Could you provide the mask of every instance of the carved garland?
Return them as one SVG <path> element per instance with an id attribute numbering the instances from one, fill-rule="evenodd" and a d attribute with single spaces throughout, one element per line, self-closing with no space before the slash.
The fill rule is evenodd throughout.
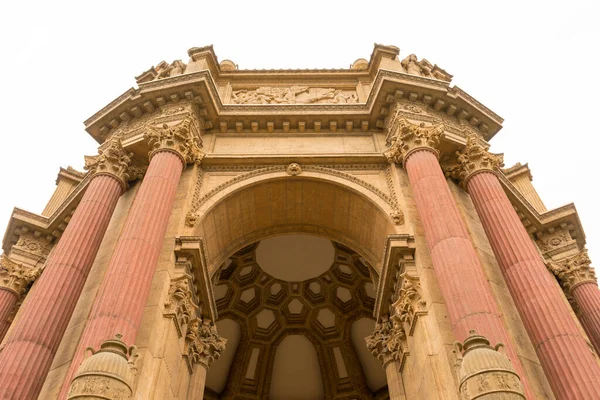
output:
<path id="1" fill-rule="evenodd" d="M 226 170 L 229 171 L 250 171 L 241 174 L 219 185 L 200 197 L 200 195 L 204 171 L 199 170 L 191 206 L 189 211 L 186 216 L 186 224 L 193 227 L 198 221 L 199 216 L 198 213 L 200 207 L 216 194 L 233 185 L 248 179 L 267 174 L 281 172 L 285 172 L 293 176 L 299 175 L 303 172 L 312 172 L 324 174 L 341 178 L 362 186 L 375 194 L 383 200 L 394 210 L 390 215 L 396 225 L 402 225 L 404 222 L 404 215 L 400 209 L 393 185 L 390 167 L 375 166 L 367 165 L 347 167 L 343 166 L 331 165 L 320 166 L 316 165 L 306 165 L 302 167 L 296 163 L 292 163 L 287 166 L 282 165 L 268 166 L 255 166 L 232 168 L 205 168 L 205 172 Z M 387 183 L 392 196 L 385 193 L 373 185 L 353 175 L 340 171 L 343 167 L 347 170 L 357 170 L 372 169 L 385 171 Z"/>

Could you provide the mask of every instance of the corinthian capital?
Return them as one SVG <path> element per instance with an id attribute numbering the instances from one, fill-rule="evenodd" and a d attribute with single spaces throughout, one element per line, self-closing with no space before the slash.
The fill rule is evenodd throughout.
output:
<path id="1" fill-rule="evenodd" d="M 184 356 L 186 359 L 190 373 L 193 371 L 192 364 L 199 363 L 203 365 L 208 369 L 211 363 L 220 357 L 225 348 L 227 339 L 220 337 L 217 332 L 216 327 L 211 321 L 203 321 L 199 319 L 195 319 L 190 324 L 185 340 L 185 351 Z"/>
<path id="2" fill-rule="evenodd" d="M 19 296 L 23 295 L 28 285 L 38 277 L 40 273 L 40 270 L 27 267 L 19 263 L 17 263 L 11 260 L 5 255 L 0 255 L 0 287 L 14 292 Z"/>
<path id="3" fill-rule="evenodd" d="M 572 290 L 577 286 L 584 283 L 597 283 L 594 269 L 590 266 L 591 262 L 586 249 L 585 249 L 576 255 L 557 262 L 551 262 L 549 265 L 551 270 L 558 278 L 567 295 L 572 295 Z"/>
<path id="4" fill-rule="evenodd" d="M 148 125 L 144 136 L 152 150 L 149 153 L 150 158 L 159 151 L 170 151 L 176 153 L 181 159 L 184 164 L 191 163 L 199 163 L 205 155 L 200 148 L 200 141 L 194 134 L 191 129 L 192 121 L 191 117 L 187 117 L 177 125 L 171 126 L 164 124 L 160 127 Z"/>
<path id="5" fill-rule="evenodd" d="M 133 154 L 126 151 L 118 138 L 113 138 L 102 145 L 99 149 L 99 154 L 96 156 L 85 156 L 85 164 L 84 169 L 89 171 L 92 174 L 110 175 L 120 181 L 124 188 L 130 180 L 135 178 L 135 173 L 131 170 L 131 166 Z"/>
<path id="6" fill-rule="evenodd" d="M 441 140 L 444 134 L 444 125 L 442 124 L 427 126 L 423 123 L 417 125 L 410 122 L 404 117 L 395 117 L 389 121 L 387 141 L 390 147 L 384 153 L 389 162 L 394 162 L 398 164 L 403 164 L 411 152 L 418 149 L 429 149 L 438 155 L 438 148 Z"/>
<path id="7" fill-rule="evenodd" d="M 407 342 L 406 335 L 400 324 L 394 323 L 385 317 L 383 319 L 376 323 L 375 329 L 371 335 L 365 338 L 367 348 L 371 351 L 372 355 L 382 362 L 383 368 L 393 361 L 401 361 L 404 354 L 408 353 L 407 348 Z"/>
<path id="8" fill-rule="evenodd" d="M 482 144 L 476 135 L 469 135 L 467 138 L 467 143 L 464 149 L 456 152 L 457 158 L 455 164 L 446 168 L 446 175 L 458 180 L 464 187 L 470 177 L 479 172 L 484 171 L 494 171 L 503 166 L 503 154 L 493 154 L 488 152 L 486 147 Z"/>

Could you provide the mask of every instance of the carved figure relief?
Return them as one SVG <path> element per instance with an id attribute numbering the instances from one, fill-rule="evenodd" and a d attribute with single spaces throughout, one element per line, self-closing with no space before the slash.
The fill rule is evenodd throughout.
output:
<path id="1" fill-rule="evenodd" d="M 194 301 L 190 286 L 192 277 L 186 274 L 181 276 L 173 278 L 171 280 L 168 296 L 164 306 L 163 316 L 167 318 L 172 318 L 174 322 L 179 336 L 181 337 L 185 335 L 184 331 L 191 319 L 195 317 L 197 314 L 199 307 Z"/>
<path id="2" fill-rule="evenodd" d="M 337 104 L 358 103 L 358 96 L 354 90 L 344 90 L 332 88 L 312 88 L 305 86 L 293 86 L 288 88 L 274 87 L 262 87 L 252 90 L 235 90 L 232 94 L 232 103 L 237 104 L 304 104 L 327 103 Z"/>
<path id="3" fill-rule="evenodd" d="M 407 57 L 401 61 L 401 64 L 408 74 L 432 78 L 444 81 L 449 82 L 451 81 L 452 75 L 449 74 L 444 70 L 440 68 L 436 65 L 432 65 L 430 62 L 425 59 L 419 60 L 415 54 L 412 54 Z"/>
<path id="4" fill-rule="evenodd" d="M 194 363 L 198 363 L 202 364 L 208 369 L 214 360 L 220 358 L 221 354 L 225 349 L 227 339 L 220 337 L 213 322 L 206 320 L 194 319 L 190 324 L 185 340 L 185 347 L 183 355 L 187 362 L 190 373 L 192 373 Z"/>

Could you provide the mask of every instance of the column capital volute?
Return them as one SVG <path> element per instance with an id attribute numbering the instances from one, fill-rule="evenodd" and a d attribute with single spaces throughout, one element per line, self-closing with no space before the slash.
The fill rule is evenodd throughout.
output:
<path id="1" fill-rule="evenodd" d="M 225 348 L 227 340 L 219 335 L 213 322 L 207 319 L 194 319 L 190 324 L 188 331 L 185 338 L 185 351 L 184 356 L 187 360 L 190 371 L 193 371 L 192 364 L 200 364 L 208 369 L 213 362 L 220 357 Z"/>
<path id="2" fill-rule="evenodd" d="M 578 286 L 585 283 L 592 283 L 597 284 L 597 280 L 594 269 L 590 266 L 591 262 L 586 248 L 579 253 L 575 255 L 559 261 L 554 261 L 549 263 L 549 269 L 556 275 L 565 291 L 568 295 L 572 295 L 573 290 Z"/>
<path id="3" fill-rule="evenodd" d="M 184 165 L 191 163 L 200 163 L 204 156 L 204 152 L 200 149 L 200 139 L 192 132 L 192 118 L 188 116 L 175 125 L 162 124 L 161 126 L 150 125 L 146 125 L 144 136 L 150 147 L 149 157 L 150 159 L 159 152 L 166 151 L 175 153 L 181 160 Z"/>
<path id="4" fill-rule="evenodd" d="M 394 115 L 388 122 L 388 133 L 386 139 L 389 148 L 383 153 L 390 163 L 395 163 L 401 165 L 405 163 L 411 153 L 418 150 L 429 150 L 439 157 L 439 147 L 441 140 L 444 136 L 445 125 L 441 123 L 427 126 L 423 123 L 415 124 L 411 122 L 406 118 Z"/>
<path id="5" fill-rule="evenodd" d="M 487 144 L 475 134 L 468 134 L 465 147 L 461 150 L 456 152 L 456 159 L 454 163 L 445 167 L 445 174 L 450 177 L 459 181 L 462 187 L 466 187 L 468 180 L 478 173 L 487 171 L 495 173 L 499 168 L 503 166 L 503 154 L 494 154 L 489 152 Z"/>
<path id="6" fill-rule="evenodd" d="M 84 169 L 93 175 L 107 175 L 113 177 L 119 181 L 125 191 L 129 181 L 137 178 L 144 172 L 138 167 L 133 167 L 132 164 L 133 153 L 127 152 L 123 147 L 120 139 L 115 137 L 103 143 L 99 148 L 97 156 L 85 156 L 85 164 Z"/>
<path id="7" fill-rule="evenodd" d="M 4 255 L 0 255 L 0 288 L 14 292 L 18 297 L 24 294 L 29 284 L 35 280 L 40 275 L 40 268 L 31 268 L 12 260 L 3 254 Z"/>
<path id="8" fill-rule="evenodd" d="M 402 361 L 403 356 L 408 352 L 407 347 L 407 336 L 399 320 L 391 319 L 385 315 L 376 323 L 375 328 L 371 335 L 365 338 L 367 348 L 369 349 L 374 357 L 381 361 L 384 370 L 390 362 L 397 361 Z"/>

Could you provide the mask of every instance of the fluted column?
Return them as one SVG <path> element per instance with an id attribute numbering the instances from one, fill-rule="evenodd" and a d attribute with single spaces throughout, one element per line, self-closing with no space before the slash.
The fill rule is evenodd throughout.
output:
<path id="1" fill-rule="evenodd" d="M 457 340 L 464 341 L 473 329 L 494 341 L 506 344 L 507 354 L 524 384 L 528 397 L 534 398 L 514 347 L 502 322 L 498 308 L 471 240 L 438 161 L 438 147 L 443 135 L 444 128 L 442 124 L 432 126 L 414 125 L 403 117 L 390 122 L 388 140 L 390 146 L 385 154 L 390 162 L 402 163 L 407 172 L 431 257 L 436 278 L 447 308 L 451 325 Z"/>
<path id="2" fill-rule="evenodd" d="M 185 351 L 184 356 L 192 373 L 188 388 L 187 399 L 194 400 L 203 400 L 207 372 L 211 364 L 220 357 L 225 348 L 227 340 L 218 335 L 215 325 L 209 321 L 197 320 L 191 322 L 188 332 L 185 338 Z"/>
<path id="3" fill-rule="evenodd" d="M 550 268 L 559 280 L 567 297 L 573 302 L 577 312 L 576 312 L 597 353 L 600 354 L 600 291 L 594 269 L 590 266 L 591 262 L 586 249 L 576 255 L 556 262 L 550 263 Z"/>
<path id="4" fill-rule="evenodd" d="M 28 299 L 23 305 L 19 315 L 0 355 L 0 399 L 33 399 L 37 398 L 63 336 L 119 198 L 129 177 L 128 168 L 132 159 L 123 149 L 118 140 L 112 140 L 101 146 L 98 157 L 86 157 L 86 166 L 93 175 L 84 195 L 57 245 L 48 259 L 43 273 L 28 295 Z"/>
<path id="5" fill-rule="evenodd" d="M 526 231 L 504 191 L 494 171 L 502 162 L 501 157 L 489 153 L 476 137 L 471 136 L 466 147 L 459 155 L 457 165 L 449 171 L 454 177 L 462 180 L 471 196 L 514 301 L 552 388 L 557 399 L 571 400 L 580 399 L 600 399 L 600 369 L 570 313 L 569 308 L 544 264 L 533 242 Z"/>
<path id="6" fill-rule="evenodd" d="M 199 161 L 202 155 L 190 129 L 191 119 L 187 118 L 176 126 L 170 127 L 166 125 L 160 128 L 148 126 L 145 137 L 153 149 L 150 153 L 150 164 L 129 212 L 91 311 L 89 319 L 83 332 L 59 397 L 65 399 L 72 378 L 83 359 L 85 349 L 90 346 L 96 348 L 104 341 L 121 333 L 125 343 L 133 344 L 139 328 L 159 256 L 183 167 L 188 162 Z"/>
<path id="7" fill-rule="evenodd" d="M 19 263 L 14 262 L 5 255 L 0 255 L 0 342 L 2 341 L 10 325 L 8 319 L 21 296 L 25 293 L 27 286 L 39 276 L 40 270 L 27 267 Z"/>
<path id="8" fill-rule="evenodd" d="M 385 371 L 390 400 L 404 400 L 406 399 L 401 370 L 400 372 L 403 357 L 407 350 L 407 341 L 405 332 L 400 323 L 394 323 L 385 316 L 376 325 L 372 334 L 365 338 L 367 347 L 371 352 L 373 356 L 380 360 Z"/>

